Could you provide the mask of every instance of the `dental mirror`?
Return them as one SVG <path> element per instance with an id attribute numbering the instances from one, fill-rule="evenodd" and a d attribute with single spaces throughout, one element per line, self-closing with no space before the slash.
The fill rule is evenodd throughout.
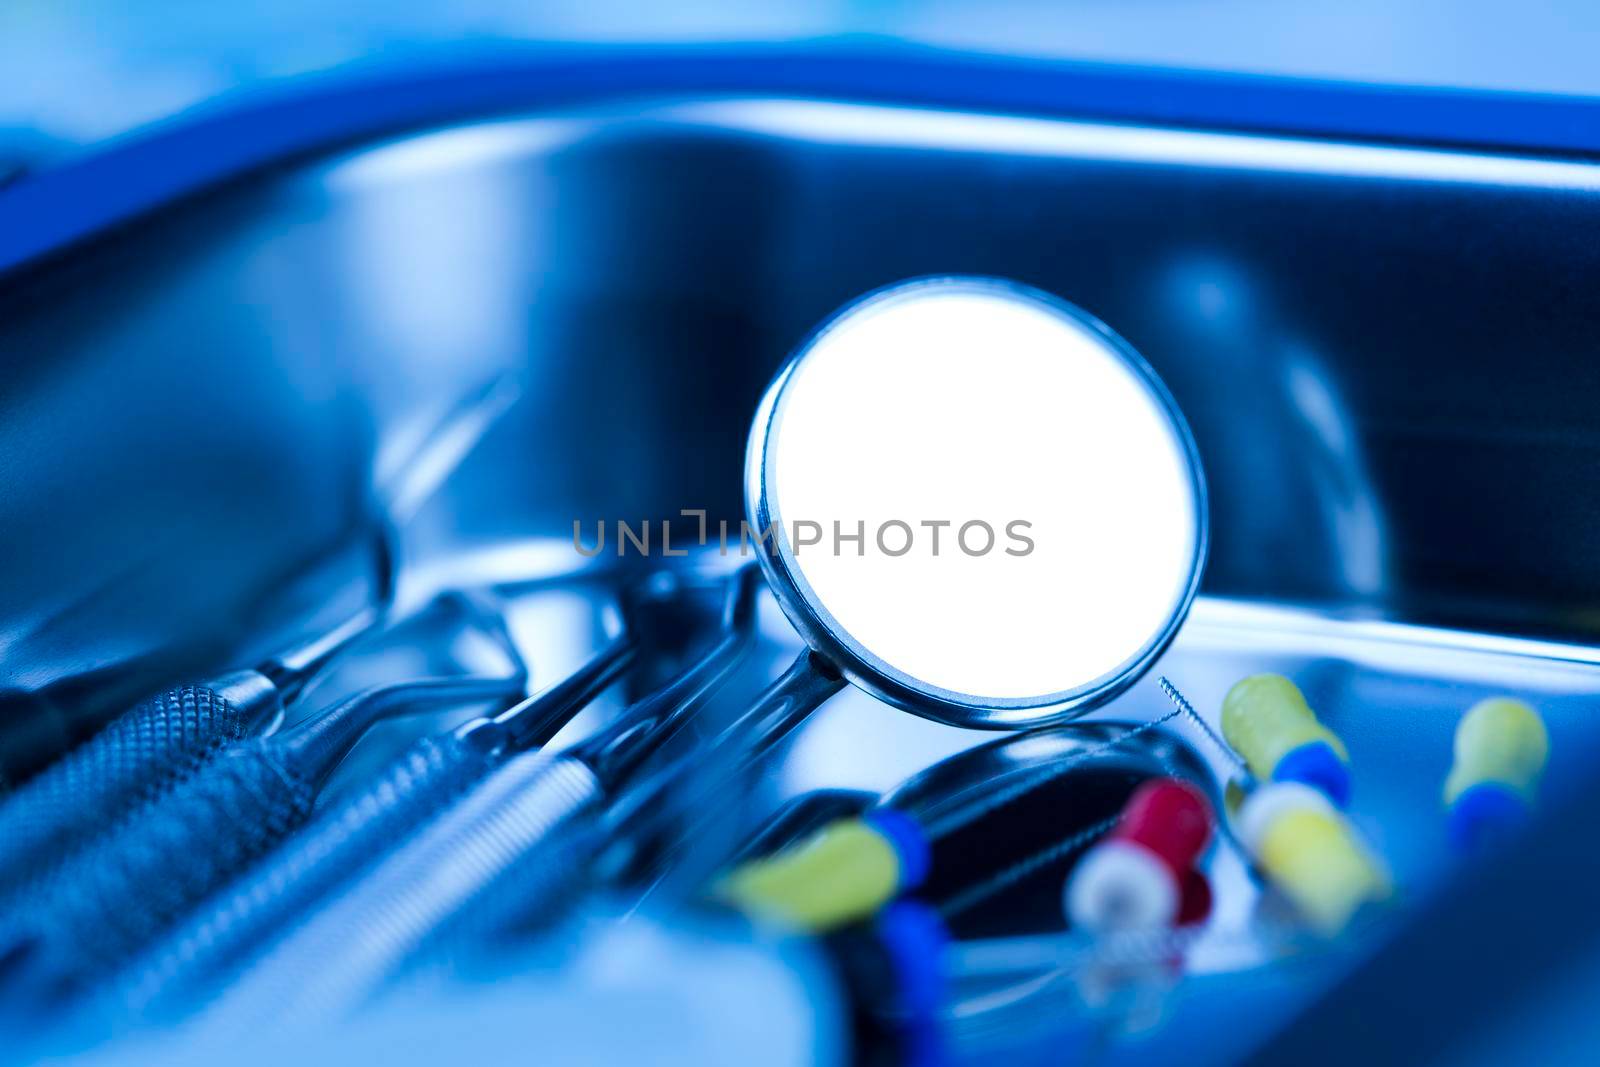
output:
<path id="1" fill-rule="evenodd" d="M 840 310 L 805 342 L 769 387 L 754 420 L 746 460 L 747 531 L 779 603 L 810 649 L 747 715 L 762 751 L 847 681 L 895 706 L 957 727 L 1034 728 L 1075 717 L 1123 692 L 1169 644 L 1196 593 L 1208 543 L 1205 487 L 1192 435 L 1164 385 L 1131 346 L 1086 312 L 1041 291 L 995 278 L 944 277 L 909 281 L 872 293 Z"/>
<path id="2" fill-rule="evenodd" d="M 1197 453 L 1185 420 L 1155 373 L 1127 343 L 1086 312 L 1043 292 L 999 279 L 942 276 L 900 283 L 848 304 L 807 339 L 773 381 L 756 412 L 746 457 L 746 517 L 740 548 L 754 544 L 769 586 L 808 647 L 778 680 L 708 744 L 721 765 L 672 765 L 634 792 L 609 823 L 616 839 L 635 843 L 670 831 L 676 838 L 660 855 L 695 844 L 697 861 L 657 865 L 686 892 L 703 883 L 724 858 L 710 829 L 729 775 L 741 775 L 847 682 L 903 710 L 959 727 L 1024 730 L 1075 718 L 1119 695 L 1149 668 L 1174 636 L 1198 588 L 1207 546 L 1206 493 Z M 617 869 L 640 852 L 630 845 Z"/>

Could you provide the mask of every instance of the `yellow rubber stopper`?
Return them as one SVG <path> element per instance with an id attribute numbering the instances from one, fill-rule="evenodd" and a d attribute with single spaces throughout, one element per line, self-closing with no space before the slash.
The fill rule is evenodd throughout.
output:
<path id="1" fill-rule="evenodd" d="M 1384 898 L 1389 892 L 1387 877 L 1357 839 L 1347 822 L 1330 808 L 1307 807 L 1282 812 L 1265 827 L 1257 845 L 1256 864 L 1311 925 L 1327 936 L 1338 933 L 1363 903 Z"/>
<path id="2" fill-rule="evenodd" d="M 1241 679 L 1228 692 L 1223 702 L 1222 727 L 1225 739 L 1243 758 L 1254 777 L 1269 782 L 1278 763 L 1287 753 L 1313 742 L 1325 742 L 1343 762 L 1349 756 L 1341 740 L 1318 721 L 1301 692 L 1289 679 L 1277 674 L 1258 674 Z"/>
<path id="3" fill-rule="evenodd" d="M 898 893 L 901 877 L 899 856 L 890 841 L 864 820 L 851 818 L 832 823 L 796 845 L 769 858 L 753 861 L 734 870 L 720 886 L 720 896 L 747 912 L 815 932 L 829 930 L 874 913 Z"/>
<path id="4" fill-rule="evenodd" d="M 1487 782 L 1503 785 L 1530 802 L 1548 758 L 1549 740 L 1545 725 L 1534 709 L 1521 700 L 1495 696 L 1479 702 L 1465 714 L 1457 727 L 1454 740 L 1454 761 L 1444 787 L 1444 802 L 1451 805 L 1465 789 Z"/>

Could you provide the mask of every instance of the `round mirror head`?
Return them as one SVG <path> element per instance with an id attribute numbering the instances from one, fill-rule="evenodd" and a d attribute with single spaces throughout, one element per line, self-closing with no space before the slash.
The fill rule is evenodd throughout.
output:
<path id="1" fill-rule="evenodd" d="M 746 465 L 748 529 L 779 602 L 810 645 L 858 686 L 906 710 L 961 726 L 1023 727 L 1072 718 L 1132 684 L 1168 644 L 1195 594 L 1206 550 L 1205 488 L 1189 429 L 1160 380 L 1129 345 L 1080 309 L 1036 290 L 993 279 L 941 278 L 904 282 L 848 305 L 807 340 L 769 388 L 753 425 Z"/>

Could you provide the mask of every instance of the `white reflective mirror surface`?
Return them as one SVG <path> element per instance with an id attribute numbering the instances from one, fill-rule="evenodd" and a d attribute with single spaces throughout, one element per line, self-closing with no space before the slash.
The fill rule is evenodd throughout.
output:
<path id="1" fill-rule="evenodd" d="M 1164 647 L 1192 599 L 1205 549 L 1204 491 L 1188 430 L 1156 377 L 1122 340 L 1072 306 L 1019 286 L 986 279 L 930 279 L 882 291 L 849 307 L 814 336 L 774 384 L 757 417 L 748 467 L 752 528 L 773 531 L 763 560 L 785 609 L 814 646 L 856 683 L 911 710 L 967 725 L 1026 725 L 1078 713 L 1130 683 Z"/>

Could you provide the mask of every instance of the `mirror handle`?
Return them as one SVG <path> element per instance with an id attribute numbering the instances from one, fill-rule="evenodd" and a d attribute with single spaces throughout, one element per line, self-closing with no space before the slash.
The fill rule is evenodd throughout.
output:
<path id="1" fill-rule="evenodd" d="M 816 709 L 846 685 L 842 675 L 814 651 L 804 650 L 785 672 L 767 688 L 750 708 L 724 731 L 724 736 L 742 747 L 735 765 L 736 773 L 743 773 L 785 738 Z"/>

